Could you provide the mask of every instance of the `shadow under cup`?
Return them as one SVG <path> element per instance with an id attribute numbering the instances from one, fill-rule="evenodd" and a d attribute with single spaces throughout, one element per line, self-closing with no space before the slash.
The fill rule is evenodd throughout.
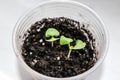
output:
<path id="1" fill-rule="evenodd" d="M 21 17 L 16 24 L 13 34 L 13 47 L 18 59 L 23 67 L 32 75 L 35 80 L 69 80 L 79 80 L 86 77 L 89 73 L 93 72 L 102 62 L 107 52 L 108 46 L 108 42 L 109 42 L 108 38 L 108 34 L 104 24 L 97 14 L 91 9 L 88 7 L 80 3 L 72 1 L 50 1 L 42 3 L 31 9 Z M 76 20 L 80 22 L 80 24 L 84 24 L 86 25 L 85 28 L 87 28 L 93 35 L 96 41 L 96 43 L 95 43 L 98 53 L 98 60 L 96 64 L 92 68 L 85 72 L 79 75 L 67 78 L 59 78 L 49 77 L 41 74 L 35 71 L 28 66 L 27 65 L 22 58 L 21 51 L 21 45 L 22 47 L 24 37 L 23 37 L 26 32 L 31 26 L 33 24 L 37 21 L 41 20 L 43 18 L 47 18 L 50 17 L 67 17 Z"/>

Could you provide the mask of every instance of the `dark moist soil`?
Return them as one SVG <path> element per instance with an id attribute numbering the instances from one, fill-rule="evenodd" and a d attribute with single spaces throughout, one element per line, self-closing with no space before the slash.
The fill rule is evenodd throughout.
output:
<path id="1" fill-rule="evenodd" d="M 29 66 L 36 71 L 42 74 L 53 77 L 58 77 L 58 78 L 75 76 L 84 72 L 93 67 L 97 60 L 97 54 L 96 49 L 94 45 L 95 40 L 90 32 L 86 28 L 85 30 L 85 25 L 78 22 L 74 20 L 67 18 L 63 17 L 60 17 L 56 18 L 45 18 L 40 21 L 38 21 L 34 24 L 31 27 L 27 32 L 24 37 L 25 37 L 24 42 L 22 48 L 22 55 L 24 60 L 27 64 Z M 84 49 L 78 50 L 72 50 L 72 52 L 70 58 L 71 59 L 67 59 L 68 49 L 69 49 L 67 45 L 65 46 L 60 46 L 59 44 L 59 40 L 54 42 L 54 47 L 51 47 L 51 43 L 50 42 L 46 42 L 45 33 L 48 28 L 53 28 L 57 29 L 60 33 L 60 36 L 63 35 L 67 37 L 72 38 L 74 41 L 78 39 L 83 40 L 81 41 L 86 42 L 86 46 Z M 74 43 L 70 44 L 73 45 L 74 45 Z"/>

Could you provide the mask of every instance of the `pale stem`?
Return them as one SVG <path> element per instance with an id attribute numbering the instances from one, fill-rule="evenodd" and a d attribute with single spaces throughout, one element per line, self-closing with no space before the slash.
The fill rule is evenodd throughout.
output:
<path id="1" fill-rule="evenodd" d="M 52 44 L 52 48 L 54 46 L 54 42 L 52 40 L 51 46 Z"/>
<path id="2" fill-rule="evenodd" d="M 69 49 L 69 52 L 67 56 L 67 57 L 69 60 L 70 56 L 72 49 Z"/>
<path id="3" fill-rule="evenodd" d="M 52 48 L 54 45 L 54 41 L 51 42 Z M 52 40 L 54 38 L 52 35 Z"/>

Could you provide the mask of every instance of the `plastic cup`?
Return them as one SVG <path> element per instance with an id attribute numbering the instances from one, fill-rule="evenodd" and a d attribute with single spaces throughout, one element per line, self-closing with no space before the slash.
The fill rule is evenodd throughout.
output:
<path id="1" fill-rule="evenodd" d="M 13 32 L 13 47 L 17 57 L 20 62 L 20 63 L 26 70 L 27 71 L 32 75 L 35 80 L 83 80 L 81 79 L 85 78 L 91 73 L 99 66 L 100 66 L 106 55 L 108 47 L 109 40 L 107 30 L 104 24 L 98 15 L 91 9 L 85 5 L 74 1 L 49 1 L 41 3 L 33 8 L 32 8 L 23 15 L 22 16 L 18 21 L 15 26 L 15 28 Z M 85 72 L 76 76 L 64 78 L 58 78 L 46 76 L 37 72 L 29 67 L 24 61 L 21 54 L 21 47 L 23 43 L 24 37 L 23 37 L 26 32 L 30 27 L 33 24 L 37 21 L 41 20 L 42 18 L 53 17 L 62 17 L 62 16 L 70 18 L 78 21 L 82 24 L 85 24 L 87 29 L 91 32 L 96 40 L 96 42 L 95 44 L 97 48 L 98 53 L 98 59 L 94 66 L 92 68 Z"/>

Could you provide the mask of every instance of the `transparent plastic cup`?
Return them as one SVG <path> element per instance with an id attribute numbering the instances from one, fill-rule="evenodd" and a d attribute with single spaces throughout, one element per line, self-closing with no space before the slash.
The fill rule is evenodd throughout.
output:
<path id="1" fill-rule="evenodd" d="M 22 16 L 18 21 L 15 26 L 15 28 L 13 32 L 13 47 L 17 57 L 20 62 L 20 63 L 31 75 L 36 80 L 80 80 L 84 78 L 85 78 L 99 66 L 100 66 L 105 57 L 107 52 L 108 46 L 109 41 L 108 36 L 107 30 L 104 24 L 98 15 L 91 9 L 85 5 L 74 1 L 49 1 L 41 3 L 28 11 L 23 15 Z M 84 24 L 86 25 L 85 28 L 87 28 L 93 35 L 96 40 L 96 43 L 95 43 L 97 50 L 99 54 L 98 55 L 98 59 L 96 63 L 92 68 L 85 72 L 76 76 L 64 78 L 58 78 L 46 76 L 37 72 L 29 67 L 24 61 L 21 54 L 21 47 L 23 43 L 23 37 L 26 32 L 30 27 L 33 24 L 37 21 L 41 20 L 42 18 L 55 17 L 64 17 L 62 16 L 67 17 L 76 20 L 80 22 L 80 24 Z"/>

